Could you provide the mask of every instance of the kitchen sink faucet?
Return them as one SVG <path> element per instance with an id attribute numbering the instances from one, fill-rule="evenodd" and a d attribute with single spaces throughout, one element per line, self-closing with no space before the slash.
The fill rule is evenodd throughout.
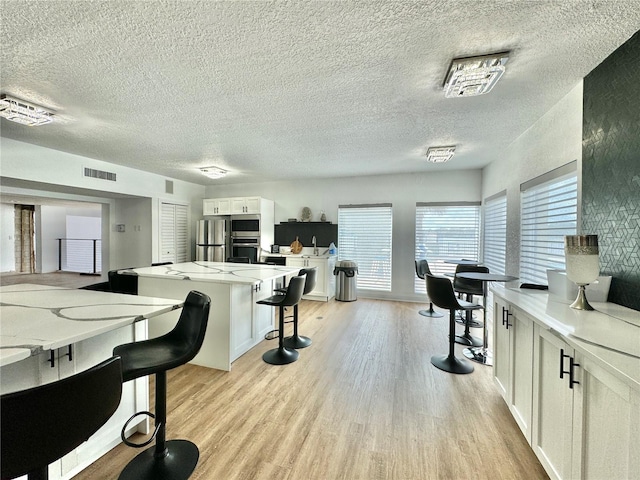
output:
<path id="1" fill-rule="evenodd" d="M 312 236 L 313 252 L 313 254 L 317 256 L 318 254 L 318 249 L 316 243 L 316 235 Z"/>

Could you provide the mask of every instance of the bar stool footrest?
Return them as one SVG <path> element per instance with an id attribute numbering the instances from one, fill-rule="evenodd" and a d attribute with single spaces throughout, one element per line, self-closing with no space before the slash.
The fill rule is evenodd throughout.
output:
<path id="1" fill-rule="evenodd" d="M 136 413 L 129 418 L 125 423 L 121 431 L 121 438 L 124 444 L 130 447 L 137 448 L 142 448 L 152 443 L 161 427 L 162 423 L 157 424 L 150 438 L 143 442 L 139 443 L 132 442 L 126 438 L 125 434 L 128 426 L 133 419 L 141 415 L 146 415 L 153 419 L 156 418 L 154 414 L 148 411 L 142 411 Z"/>

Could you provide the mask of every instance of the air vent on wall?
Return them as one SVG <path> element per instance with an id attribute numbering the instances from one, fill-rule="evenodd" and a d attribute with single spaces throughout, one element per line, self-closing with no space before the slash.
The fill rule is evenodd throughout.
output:
<path id="1" fill-rule="evenodd" d="M 173 194 L 173 188 L 174 186 L 173 181 L 169 180 L 165 180 L 165 193 L 169 194 Z"/>
<path id="2" fill-rule="evenodd" d="M 98 170 L 85 167 L 84 170 L 84 176 L 94 178 L 112 181 L 116 181 L 116 175 L 115 173 Z"/>

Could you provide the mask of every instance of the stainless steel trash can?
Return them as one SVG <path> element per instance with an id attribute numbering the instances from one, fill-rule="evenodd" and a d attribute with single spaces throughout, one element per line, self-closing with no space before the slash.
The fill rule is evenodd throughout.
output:
<path id="1" fill-rule="evenodd" d="M 335 299 L 339 301 L 344 301 L 348 302 L 357 300 L 357 278 L 358 268 L 356 262 L 349 260 L 343 260 L 341 261 L 337 261 L 333 273 L 338 276 L 336 283 L 336 292 Z"/>

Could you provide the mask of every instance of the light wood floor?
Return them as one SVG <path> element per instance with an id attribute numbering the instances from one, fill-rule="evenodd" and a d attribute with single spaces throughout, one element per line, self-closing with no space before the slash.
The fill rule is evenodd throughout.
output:
<path id="1" fill-rule="evenodd" d="M 443 372 L 430 365 L 430 355 L 447 352 L 447 320 L 424 318 L 416 312 L 427 305 L 360 299 L 354 303 L 302 301 L 300 332 L 313 338 L 313 345 L 300 351 L 299 361 L 286 366 L 266 365 L 261 359 L 262 352 L 275 347 L 277 340 L 263 342 L 235 362 L 230 373 L 188 364 L 168 374 L 168 439 L 187 438 L 199 445 L 201 458 L 192 478 L 217 480 L 252 479 L 314 480 L 355 479 L 534 479 L 547 477 L 518 428 L 492 381 L 492 368 L 478 365 L 473 374 L 460 376 Z M 138 450 L 119 445 L 78 476 L 77 480 L 114 479 Z"/>
<path id="2" fill-rule="evenodd" d="M 43 274 L 12 273 L 0 273 L 0 286 L 28 283 L 42 285 L 50 285 L 68 288 L 78 288 L 95 283 L 101 282 L 100 276 L 86 275 L 82 275 L 78 273 L 62 272 L 55 272 Z"/>

